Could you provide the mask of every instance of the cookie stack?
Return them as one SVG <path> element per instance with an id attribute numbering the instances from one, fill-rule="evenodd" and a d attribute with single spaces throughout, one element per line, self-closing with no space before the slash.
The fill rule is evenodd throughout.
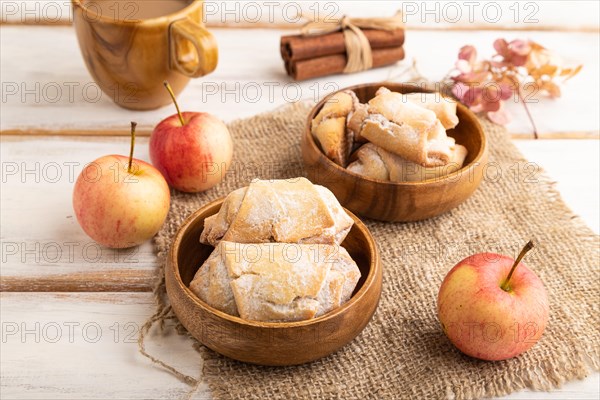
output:
<path id="1" fill-rule="evenodd" d="M 455 127 L 459 122 L 456 113 L 457 106 L 456 102 L 437 93 L 414 93 L 406 95 L 380 87 L 375 97 L 365 104 L 361 103 L 353 91 L 347 90 L 335 93 L 324 105 L 312 121 L 311 132 L 325 155 L 337 164 L 361 176 L 382 181 L 403 182 L 421 181 L 444 176 L 461 168 L 467 155 L 467 149 L 455 141 L 446 131 Z"/>
<path id="2" fill-rule="evenodd" d="M 218 213 L 206 219 L 200 242 L 215 246 L 215 250 L 199 269 L 190 285 L 192 292 L 209 305 L 228 314 L 255 321 L 294 321 L 314 318 L 337 308 L 349 299 L 361 275 L 357 265 L 341 244 L 354 223 L 330 191 L 303 178 L 291 180 L 254 181 L 247 187 L 236 190 L 228 195 Z"/>

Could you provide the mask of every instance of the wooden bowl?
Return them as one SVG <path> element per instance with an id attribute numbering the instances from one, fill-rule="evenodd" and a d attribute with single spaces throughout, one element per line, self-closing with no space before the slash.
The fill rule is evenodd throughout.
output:
<path id="1" fill-rule="evenodd" d="M 459 124 L 447 133 L 456 139 L 456 142 L 466 147 L 468 152 L 463 168 L 443 177 L 416 182 L 406 182 L 398 183 L 381 181 L 367 178 L 349 171 L 336 164 L 325 156 L 311 134 L 311 122 L 331 95 L 321 100 L 309 114 L 301 142 L 302 154 L 308 177 L 313 183 L 325 186 L 331 190 L 343 206 L 362 216 L 383 221 L 414 221 L 430 218 L 443 213 L 457 206 L 468 198 L 480 184 L 487 160 L 487 145 L 485 135 L 475 115 L 466 107 L 459 103 L 457 113 Z M 359 85 L 347 88 L 354 91 L 361 102 L 366 102 L 373 98 L 378 88 L 384 86 L 391 90 L 403 93 L 420 92 L 426 91 L 418 87 L 394 83 L 379 83 Z"/>
<path id="2" fill-rule="evenodd" d="M 381 293 L 382 273 L 378 251 L 371 235 L 363 223 L 351 213 L 347 213 L 354 219 L 354 225 L 343 244 L 360 269 L 362 276 L 350 300 L 338 308 L 315 319 L 286 323 L 272 323 L 249 321 L 222 312 L 206 304 L 188 288 L 195 274 L 214 248 L 200 243 L 199 239 L 206 218 L 218 212 L 224 199 L 220 199 L 205 206 L 189 217 L 182 225 L 176 235 L 167 260 L 165 276 L 167 293 L 172 307 L 180 321 L 192 335 L 204 345 L 221 354 L 240 361 L 263 365 L 277 366 L 292 365 L 309 362 L 331 354 L 355 338 L 368 323 L 377 307 Z"/>

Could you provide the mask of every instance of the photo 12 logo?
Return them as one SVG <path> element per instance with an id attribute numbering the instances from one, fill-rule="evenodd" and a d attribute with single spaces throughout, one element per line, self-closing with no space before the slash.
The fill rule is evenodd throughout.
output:
<path id="1" fill-rule="evenodd" d="M 97 343 L 104 338 L 115 343 L 137 343 L 140 329 L 139 325 L 134 322 L 115 322 L 109 326 L 93 321 L 67 321 L 29 322 L 3 321 L 1 324 L 1 336 L 2 344 L 14 343 L 17 342 L 25 344 L 36 343 L 47 343 L 51 344 L 60 343 Z"/>
<path id="2" fill-rule="evenodd" d="M 450 24 L 469 23 L 479 23 L 492 24 L 504 21 L 514 23 L 534 24 L 539 22 L 537 16 L 540 10 L 539 2 L 525 1 L 423 1 L 401 1 L 400 8 L 404 23 L 446 23 Z"/>
<path id="3" fill-rule="evenodd" d="M 46 82 L 13 82 L 3 81 L 1 89 L 2 94 L 1 99 L 3 104 L 16 102 L 41 104 L 72 103 L 83 101 L 89 103 L 96 103 L 100 101 L 103 96 L 103 92 L 95 82 L 56 82 L 52 81 Z"/>
<path id="4" fill-rule="evenodd" d="M 48 24 L 55 24 L 68 23 L 72 22 L 71 7 L 71 1 L 65 0 L 46 0 L 42 1 L 36 0 L 18 0 L 14 1 L 8 0 L 0 1 L 0 23 L 25 23 Z"/>
<path id="5" fill-rule="evenodd" d="M 341 18 L 350 1 L 203 1 L 203 22 L 211 24 L 273 24 L 277 23 L 298 24 L 309 21 L 333 22 Z M 539 22 L 540 2 L 530 1 L 401 1 L 396 6 L 402 14 L 405 23 L 438 23 L 442 22 L 451 24 L 480 22 L 490 24 L 504 21 L 513 23 L 534 24 Z M 69 24 L 73 22 L 71 1 L 61 0 L 5 0 L 0 3 L 1 23 Z M 139 0 L 83 0 L 85 19 L 92 21 L 102 18 L 116 20 L 140 20 L 144 14 Z M 145 0 L 145 3 L 156 2 L 158 7 L 161 0 Z"/>
<path id="6" fill-rule="evenodd" d="M 200 98 L 203 103 L 214 101 L 224 103 L 257 103 L 261 101 L 265 101 L 272 104 L 282 101 L 288 103 L 295 103 L 304 99 L 309 99 L 316 102 L 326 95 L 340 89 L 338 83 L 334 82 L 315 82 L 308 85 L 302 85 L 296 82 L 290 82 L 284 83 L 276 81 L 218 82 L 205 81 L 200 84 Z"/>
<path id="7" fill-rule="evenodd" d="M 136 184 L 140 182 L 136 174 L 140 171 L 140 164 L 133 160 L 131 164 L 131 171 L 125 169 L 123 164 L 117 161 L 107 164 L 101 164 L 95 161 L 87 163 L 72 161 L 57 162 L 53 161 L 47 162 L 3 161 L 0 165 L 0 175 L 2 184 L 13 183 L 45 183 L 52 184 L 61 182 L 74 183 L 78 177 L 87 183 L 99 183 L 103 177 L 115 183 L 122 182 L 126 184 Z M 221 173 L 222 166 L 207 162 L 202 164 L 203 170 L 207 176 Z"/>
<path id="8" fill-rule="evenodd" d="M 321 2 L 317 1 L 204 1 L 204 22 L 222 24 L 234 23 L 255 24 L 259 23 L 268 24 L 280 23 L 295 24 L 312 20 L 318 20 L 326 22 L 333 22 L 341 16 L 341 9 L 338 2 L 330 1 Z"/>

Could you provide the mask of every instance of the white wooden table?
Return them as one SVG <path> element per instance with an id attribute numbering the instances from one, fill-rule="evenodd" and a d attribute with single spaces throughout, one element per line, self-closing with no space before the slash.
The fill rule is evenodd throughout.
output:
<path id="1" fill-rule="evenodd" d="M 74 180 L 84 164 L 108 153 L 128 152 L 128 122 L 137 119 L 141 131 L 149 132 L 158 121 L 175 111 L 170 107 L 150 112 L 133 112 L 118 108 L 104 96 L 93 102 L 83 88 L 93 84 L 79 53 L 73 28 L 69 24 L 68 2 L 37 1 L 13 2 L 1 0 L 0 41 L 2 94 L 0 114 L 1 144 L 1 275 L 0 312 L 2 335 L 0 346 L 1 399 L 108 398 L 180 398 L 189 388 L 139 354 L 136 345 L 138 329 L 153 310 L 152 283 L 157 262 L 150 242 L 130 251 L 112 251 L 95 245 L 78 226 L 72 211 L 71 196 Z M 494 38 L 528 37 L 551 48 L 564 57 L 584 64 L 584 70 L 564 87 L 562 98 L 531 105 L 542 140 L 531 141 L 531 129 L 519 104 L 509 104 L 515 118 L 508 128 L 525 157 L 541 166 L 555 180 L 567 204 L 598 233 L 599 229 L 599 74 L 598 2 L 581 2 L 567 7 L 559 2 L 535 2 L 537 23 L 524 23 L 525 4 L 516 23 L 507 2 L 501 4 L 501 18 L 493 24 L 476 12 L 474 21 L 436 22 L 433 15 L 423 17 L 422 10 L 409 9 L 406 60 L 396 65 L 355 75 L 327 77 L 297 84 L 286 78 L 278 52 L 279 37 L 288 31 L 279 13 L 286 3 L 276 3 L 274 23 L 269 23 L 266 12 L 259 24 L 244 21 L 243 3 L 236 3 L 240 22 L 234 25 L 235 15 L 224 16 L 222 2 L 211 3 L 208 21 L 220 45 L 219 69 L 209 76 L 193 81 L 178 99 L 184 109 L 210 112 L 227 121 L 271 109 L 292 100 L 320 97 L 336 87 L 394 78 L 415 59 L 423 76 L 439 80 L 453 64 L 460 46 L 472 43 L 485 54 L 491 53 Z M 148 350 L 193 376 L 198 376 L 201 360 L 177 334 L 151 344 Z M 570 382 L 553 393 L 519 392 L 508 398 L 531 399 L 599 398 L 600 374 L 593 373 L 583 381 Z M 337 15 L 390 15 L 400 5 L 392 2 L 361 3 L 333 2 Z M 148 161 L 147 138 L 139 138 L 135 156 Z M 211 397 L 203 386 L 196 394 L 197 398 Z M 313 3 L 297 3 L 310 11 Z M 438 14 L 450 3 L 440 2 Z M 99 135 L 109 130 L 114 136 Z"/>

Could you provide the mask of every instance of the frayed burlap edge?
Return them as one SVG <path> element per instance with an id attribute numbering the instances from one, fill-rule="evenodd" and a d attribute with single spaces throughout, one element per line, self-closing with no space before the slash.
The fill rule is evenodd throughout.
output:
<path id="1" fill-rule="evenodd" d="M 156 305 L 155 313 L 142 325 L 138 338 L 138 349 L 141 354 L 157 365 L 167 370 L 181 381 L 191 386 L 185 398 L 191 398 L 198 389 L 202 381 L 206 369 L 204 365 L 197 379 L 186 374 L 149 353 L 145 346 L 148 334 L 157 325 L 159 332 L 164 332 L 167 322 L 172 322 L 174 330 L 180 335 L 189 338 L 192 342 L 192 347 L 204 360 L 208 359 L 210 351 L 194 338 L 179 321 L 170 306 L 166 292 L 164 269 L 172 238 L 159 235 L 154 238 L 154 242 L 159 266 L 157 270 L 156 281 L 152 291 Z M 265 115 L 275 119 L 285 120 L 289 114 L 301 114 L 306 115 L 313 106 L 308 100 L 295 103 L 282 105 L 271 111 L 248 118 L 237 119 L 227 124 L 230 131 L 245 123 L 261 120 Z M 173 190 L 172 198 L 184 197 L 190 195 Z M 180 223 L 188 216 L 186 215 L 180 218 Z M 174 213 L 173 209 L 174 201 L 169 214 Z M 210 197 L 218 199 L 219 195 L 215 195 Z"/>
<path id="2" fill-rule="evenodd" d="M 586 377 L 590 370 L 600 371 L 600 348 L 597 343 L 589 343 L 585 348 L 573 348 L 572 357 L 550 360 L 548 364 L 537 368 L 522 370 L 518 376 L 499 375 L 485 387 L 464 385 L 444 394 L 448 398 L 474 398 L 506 395 L 512 392 L 528 388 L 530 389 L 547 391 L 558 387 L 567 381 Z M 162 329 L 166 321 L 173 321 L 178 333 L 192 338 L 179 322 L 169 306 L 166 297 L 164 282 L 164 262 L 170 243 L 170 237 L 160 236 L 156 238 L 157 249 L 167 249 L 158 253 L 160 266 L 154 293 L 157 304 L 157 310 L 141 329 L 139 343 L 140 352 L 157 364 L 168 370 L 181 380 L 193 386 L 189 396 L 195 392 L 202 378 L 207 382 L 214 398 L 227 398 L 230 394 L 217 384 L 218 367 L 223 357 L 200 345 L 194 338 L 193 348 L 203 357 L 204 363 L 199 379 L 184 374 L 147 353 L 144 346 L 145 336 L 156 323 Z M 543 192 L 554 204 L 554 215 L 560 215 L 561 220 L 570 224 L 570 228 L 580 242 L 588 242 L 597 249 L 599 245 L 599 238 L 588 228 L 584 222 L 565 205 L 553 182 L 544 174 L 540 174 L 537 183 L 543 187 Z M 306 115 L 310 107 L 305 104 L 297 104 L 289 108 L 280 109 L 245 120 L 239 120 L 229 124 L 233 129 L 243 123 L 253 124 L 258 120 L 272 118 L 292 118 L 294 114 Z M 513 144 L 506 140 L 505 151 L 514 156 L 515 161 L 526 162 L 524 158 Z M 486 131 L 499 128 L 482 118 L 482 124 Z M 277 398 L 286 397 L 279 392 Z"/>

